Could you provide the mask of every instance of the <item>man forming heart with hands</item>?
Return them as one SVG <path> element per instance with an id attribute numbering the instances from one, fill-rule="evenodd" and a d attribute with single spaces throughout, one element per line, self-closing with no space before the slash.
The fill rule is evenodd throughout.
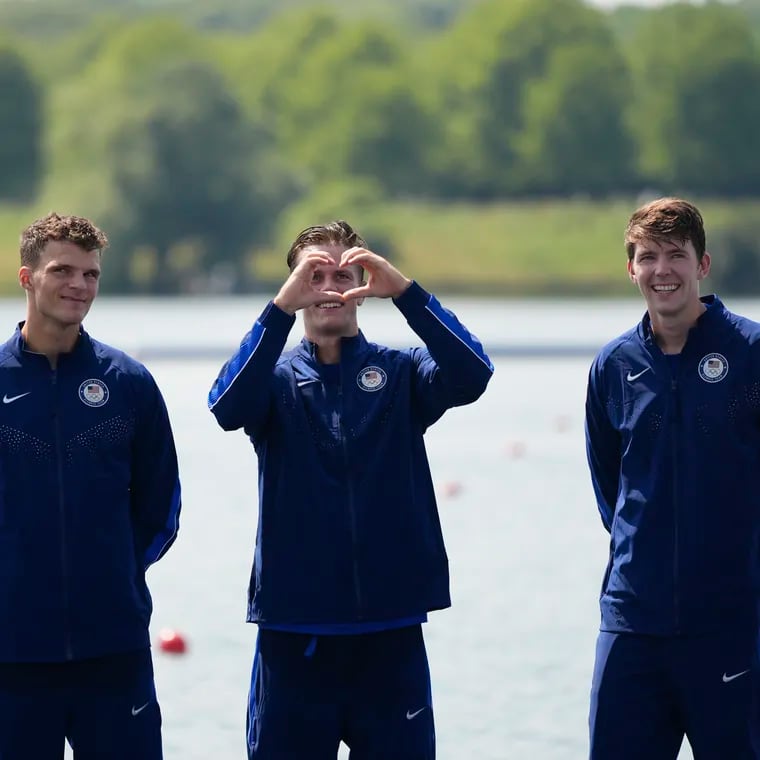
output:
<path id="1" fill-rule="evenodd" d="M 286 258 L 291 274 L 219 374 L 209 394 L 209 407 L 224 430 L 244 429 L 257 452 L 259 472 L 258 529 L 248 596 L 248 621 L 259 624 L 248 705 L 247 742 L 249 760 L 336 758 L 340 741 L 350 747 L 352 757 L 434 760 L 435 738 L 429 667 L 421 629 L 429 611 L 450 606 L 448 566 L 423 435 L 449 408 L 473 402 L 483 393 L 494 369 L 478 340 L 437 299 L 371 250 L 346 221 L 306 228 L 294 241 Z M 357 308 L 365 297 L 390 298 L 425 346 L 399 350 L 368 342 L 358 327 Z M 304 338 L 295 348 L 283 351 L 298 310 L 303 314 Z"/>

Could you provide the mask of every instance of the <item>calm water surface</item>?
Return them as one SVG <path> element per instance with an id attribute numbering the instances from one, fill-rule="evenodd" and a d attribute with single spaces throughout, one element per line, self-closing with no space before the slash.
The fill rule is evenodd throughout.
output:
<path id="1" fill-rule="evenodd" d="M 432 614 L 425 630 L 432 672 L 440 760 L 581 760 L 587 753 L 587 703 L 598 617 L 597 595 L 606 558 L 607 540 L 596 511 L 585 465 L 582 414 L 587 369 L 594 349 L 635 322 L 642 312 L 641 303 L 509 302 L 443 299 L 496 355 L 496 373 L 485 395 L 475 405 L 451 411 L 427 433 L 427 440 L 451 566 L 453 608 Z M 244 623 L 246 590 L 256 523 L 256 461 L 244 433 L 223 433 L 206 408 L 206 393 L 225 357 L 233 350 L 265 302 L 257 298 L 166 301 L 99 300 L 86 323 L 92 335 L 142 356 L 163 389 L 175 429 L 183 484 L 183 511 L 180 537 L 170 553 L 148 573 L 155 604 L 152 629 L 154 639 L 162 627 L 177 628 L 190 640 L 186 656 L 154 655 L 163 716 L 166 760 L 244 759 L 245 704 L 256 628 Z M 368 338 L 399 346 L 418 342 L 389 302 L 372 302 L 362 307 L 359 319 Z M 578 357 L 508 358 L 499 348 L 534 345 L 582 347 Z M 22 301 L 0 302 L 8 329 L 24 315 Z M 731 304 L 738 311 L 759 318 L 760 303 Z M 298 323 L 291 337 L 301 337 Z"/>

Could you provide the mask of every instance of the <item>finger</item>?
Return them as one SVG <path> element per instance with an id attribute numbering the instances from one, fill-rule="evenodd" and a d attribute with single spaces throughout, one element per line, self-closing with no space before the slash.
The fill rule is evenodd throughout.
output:
<path id="1" fill-rule="evenodd" d="M 366 261 L 371 260 L 372 257 L 376 257 L 376 255 L 364 248 L 355 247 L 345 250 L 341 256 L 340 265 L 343 266 L 347 266 L 353 264 L 357 264 Z"/>
<path id="2" fill-rule="evenodd" d="M 350 300 L 364 297 L 368 297 L 372 295 L 372 289 L 368 284 L 360 287 L 349 289 L 342 294 L 342 298 L 347 301 Z"/>
<path id="3" fill-rule="evenodd" d="M 335 263 L 333 258 L 328 253 L 319 251 L 313 251 L 304 255 L 299 262 L 296 268 L 310 268 L 312 269 L 320 265 L 334 265 Z"/>

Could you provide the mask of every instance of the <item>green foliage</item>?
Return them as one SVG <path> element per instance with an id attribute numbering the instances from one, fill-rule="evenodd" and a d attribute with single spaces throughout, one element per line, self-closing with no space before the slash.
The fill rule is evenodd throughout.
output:
<path id="1" fill-rule="evenodd" d="M 43 169 L 42 148 L 42 93 L 41 88 L 21 55 L 9 46 L 0 46 L 0 101 L 4 106 L 0 113 L 0 200 L 22 202 L 31 200 L 37 191 Z"/>
<path id="2" fill-rule="evenodd" d="M 0 0 L 0 28 L 18 30 L 9 49 L 24 66 L 4 79 L 0 54 L 0 87 L 8 88 L 0 135 L 6 184 L 20 177 L 29 184 L 12 192 L 35 208 L 85 213 L 106 228 L 113 241 L 104 285 L 119 290 L 245 289 L 269 259 L 264 252 L 316 218 L 346 216 L 382 249 L 402 259 L 411 249 L 394 215 L 376 209 L 441 210 L 448 216 L 436 226 L 455 238 L 454 220 L 479 224 L 474 248 L 494 249 L 490 234 L 504 235 L 489 206 L 476 213 L 471 203 L 523 197 L 609 198 L 647 184 L 667 192 L 748 195 L 760 192 L 760 55 L 749 19 L 760 0 L 741 0 L 734 9 L 717 2 L 600 11 L 581 0 L 249 0 L 72 0 L 64 7 L 56 0 Z M 552 205 L 505 207 L 513 225 L 522 219 L 580 237 L 595 220 L 594 206 L 576 206 L 577 214 L 555 213 Z M 553 256 L 509 235 L 510 245 L 527 245 L 538 267 L 556 265 Z M 501 277 L 503 262 L 484 249 L 481 270 Z M 466 205 L 427 206 L 420 199 L 462 199 Z M 45 153 L 25 153 L 36 140 L 44 139 Z M 34 194 L 34 180 L 44 168 L 42 193 Z M 398 207 L 388 202 L 419 199 Z"/>
<path id="3" fill-rule="evenodd" d="M 565 48 L 595 50 L 598 65 L 613 64 L 613 73 L 619 70 L 609 29 L 604 16 L 578 0 L 492 0 L 477 7 L 445 36 L 434 56 L 440 71 L 441 94 L 436 111 L 455 115 L 448 124 L 446 145 L 438 156 L 443 172 L 442 180 L 450 194 L 489 197 L 520 193 L 542 183 L 542 177 L 521 176 L 519 152 L 523 153 L 523 167 L 535 165 L 541 139 L 523 135 L 529 128 L 529 120 L 564 119 L 562 110 L 543 116 L 541 101 L 565 105 L 565 100 L 557 93 L 541 92 L 540 80 L 559 73 L 555 62 Z M 614 108 L 616 103 L 598 77 L 595 90 L 605 97 L 604 109 Z M 589 121 L 575 109 L 583 124 Z M 565 85 L 572 89 L 577 85 L 566 81 Z"/>
<path id="4" fill-rule="evenodd" d="M 624 94 L 628 90 L 627 72 L 616 50 L 611 45 L 603 49 L 587 45 L 560 47 L 551 57 L 545 77 L 528 82 L 525 95 L 525 122 L 523 130 L 515 141 L 520 159 L 517 170 L 524 188 L 530 191 L 562 193 L 589 193 L 597 196 L 633 187 L 633 144 L 623 121 L 625 105 Z"/>
<path id="5" fill-rule="evenodd" d="M 283 11 L 307 12 L 317 7 L 328 8 L 350 18 L 367 17 L 417 29 L 437 29 L 450 24 L 464 8 L 476 4 L 481 0 L 365 0 L 350 4 L 342 0 L 68 0 L 64 3 L 59 0 L 1 0 L 0 5 L 0 27 L 27 37 L 48 40 L 83 27 L 94 17 L 105 12 L 124 20 L 170 14 L 197 28 L 209 31 L 249 31 L 259 27 Z"/>
<path id="6" fill-rule="evenodd" d="M 292 190 L 291 182 L 271 151 L 271 141 L 265 133 L 251 128 L 222 78 L 206 57 L 198 36 L 179 26 L 168 22 L 143 29 L 141 24 L 127 29 L 112 42 L 79 83 L 61 91 L 60 96 L 75 107 L 71 121 L 60 124 L 54 136 L 55 174 L 47 195 L 57 196 L 65 185 L 68 198 L 97 218 L 113 240 L 108 267 L 104 272 L 104 288 L 121 291 L 147 289 L 159 292 L 173 292 L 207 287 L 210 280 L 227 289 L 246 286 L 240 279 L 247 248 L 268 238 L 276 211 Z M 97 119 L 82 119 L 87 103 L 103 103 Z"/>
<path id="7" fill-rule="evenodd" d="M 702 8 L 677 3 L 649 13 L 631 45 L 631 61 L 636 89 L 631 103 L 630 122 L 639 142 L 642 174 L 667 187 L 680 187 L 692 192 L 747 193 L 760 191 L 760 132 L 756 127 L 760 114 L 760 100 L 748 94 L 760 92 L 760 60 L 755 42 L 742 14 L 725 6 L 710 4 Z M 662 39 L 678 40 L 678 45 L 662 44 Z"/>

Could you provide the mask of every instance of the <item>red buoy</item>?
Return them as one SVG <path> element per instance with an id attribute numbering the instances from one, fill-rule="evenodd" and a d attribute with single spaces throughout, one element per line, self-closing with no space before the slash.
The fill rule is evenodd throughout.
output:
<path id="1" fill-rule="evenodd" d="M 442 492 L 443 496 L 447 498 L 451 498 L 456 497 L 460 493 L 462 489 L 462 485 L 457 481 L 449 481 L 444 483 L 442 487 Z"/>
<path id="2" fill-rule="evenodd" d="M 172 654 L 184 654 L 187 650 L 187 642 L 181 633 L 172 629 L 164 628 L 159 632 L 159 647 L 161 651 Z"/>

